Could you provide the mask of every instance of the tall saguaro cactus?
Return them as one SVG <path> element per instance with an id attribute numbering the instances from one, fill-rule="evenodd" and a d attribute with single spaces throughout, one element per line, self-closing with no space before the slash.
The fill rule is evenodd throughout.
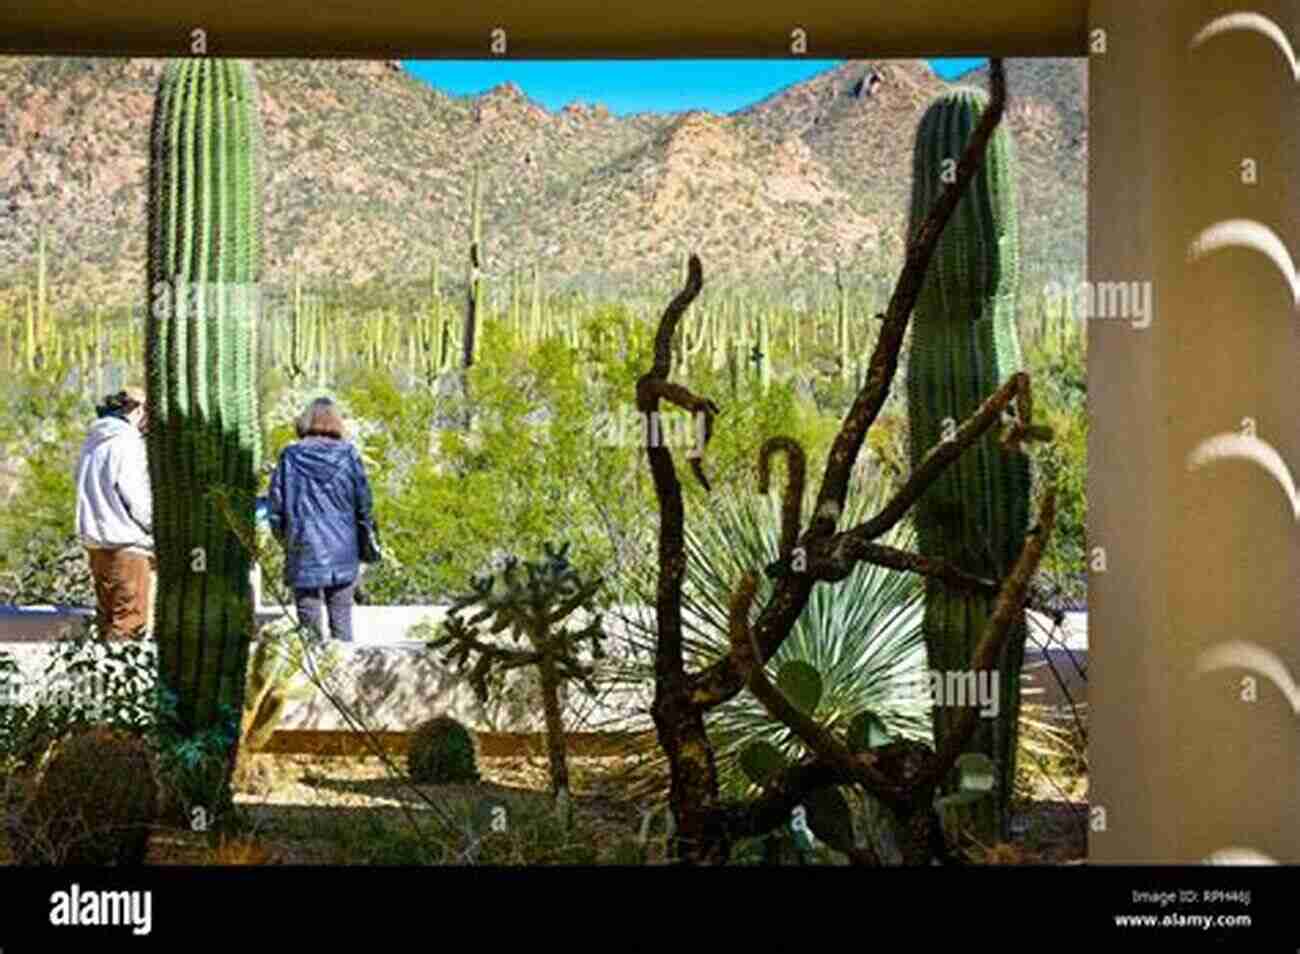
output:
<path id="1" fill-rule="evenodd" d="M 482 241 L 479 170 L 475 167 L 471 189 L 470 228 L 470 251 L 467 284 L 466 314 L 462 345 L 462 365 L 465 370 L 471 367 L 477 353 L 476 331 L 482 297 L 481 263 L 482 253 Z"/>
<path id="2" fill-rule="evenodd" d="M 926 453 L 946 438 L 1023 365 L 1014 321 L 1019 259 L 1014 148 L 1008 132 L 999 124 L 988 142 L 986 157 L 942 233 L 916 303 L 907 375 L 912 467 L 916 468 Z M 1002 580 L 1010 572 L 1024 544 L 1030 510 L 1030 470 L 1027 456 L 1000 448 L 996 433 L 989 433 L 942 475 L 919 500 L 916 512 L 919 552 L 990 580 Z M 987 103 L 983 91 L 962 88 L 949 91 L 932 103 L 921 120 L 915 141 L 909 234 L 914 235 L 944 188 Z M 993 609 L 992 596 L 956 591 L 933 579 L 928 584 L 923 628 L 931 671 L 943 672 L 943 685 L 970 684 L 973 653 Z M 1014 779 L 1020 680 L 1026 630 L 1022 609 L 998 660 L 996 718 L 983 718 L 967 750 L 988 755 L 997 767 L 997 827 L 1005 838 L 1009 795 Z M 978 704 L 974 699 L 940 698 L 932 713 L 936 746 L 951 733 L 964 705 Z"/>
<path id="3" fill-rule="evenodd" d="M 155 629 L 161 678 L 177 695 L 181 722 L 193 732 L 217 724 L 223 703 L 237 715 L 241 710 L 253 616 L 249 553 L 239 538 L 251 539 L 256 475 L 261 453 L 256 387 L 256 322 L 262 265 L 262 138 L 257 87 L 252 65 L 237 61 L 195 58 L 167 63 L 158 85 L 153 118 L 149 197 L 148 276 L 151 301 L 146 333 L 146 369 L 150 419 L 148 445 L 153 492 L 158 571 Z M 229 509 L 212 489 L 226 491 Z"/>

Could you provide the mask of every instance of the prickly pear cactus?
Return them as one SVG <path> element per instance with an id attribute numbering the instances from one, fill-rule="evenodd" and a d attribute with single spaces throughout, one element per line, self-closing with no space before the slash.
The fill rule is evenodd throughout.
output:
<path id="1" fill-rule="evenodd" d="M 1023 365 L 1015 324 L 1019 258 L 1015 153 L 1009 131 L 999 125 L 987 145 L 984 160 L 940 238 L 915 308 L 906 370 L 912 467 Z M 919 552 L 989 579 L 1000 580 L 1008 573 L 1022 548 L 1029 521 L 1031 478 L 1028 457 L 1001 449 L 995 428 L 951 465 L 921 498 L 915 510 Z M 913 236 L 943 189 L 985 107 L 987 98 L 982 91 L 959 87 L 940 96 L 923 115 L 915 141 L 910 231 Z M 924 634 L 931 670 L 965 673 L 991 613 L 992 598 L 966 595 L 931 582 L 927 589 Z M 1020 679 L 1026 632 L 1023 617 L 1013 630 L 998 665 L 998 713 L 995 719 L 982 719 L 969 749 L 989 756 L 997 766 L 996 798 L 1004 819 L 1015 769 Z M 950 700 L 932 710 L 936 741 L 947 736 L 961 709 Z"/>
<path id="2" fill-rule="evenodd" d="M 146 372 L 150 420 L 148 436 L 158 574 L 155 625 L 161 677 L 177 695 L 179 720 L 193 732 L 218 724 L 221 712 L 240 713 L 253 616 L 249 552 L 240 539 L 252 540 L 256 477 L 261 455 L 256 398 L 255 360 L 259 282 L 262 274 L 262 140 L 257 87 L 252 66 L 239 61 L 195 58 L 168 62 L 159 81 L 153 114 L 148 215 L 148 279 L 150 306 L 146 327 Z M 226 506 L 209 491 L 224 489 Z"/>

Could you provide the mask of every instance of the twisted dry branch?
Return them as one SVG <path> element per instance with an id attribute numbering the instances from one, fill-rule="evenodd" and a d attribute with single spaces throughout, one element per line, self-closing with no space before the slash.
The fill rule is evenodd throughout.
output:
<path id="1" fill-rule="evenodd" d="M 759 451 L 758 464 L 758 488 L 760 493 L 767 493 L 770 485 L 770 458 L 774 453 L 784 452 L 787 460 L 788 474 L 782 502 L 782 517 L 779 556 L 787 559 L 791 554 L 798 539 L 805 482 L 806 456 L 800 444 L 793 438 L 786 436 L 775 436 L 764 442 Z"/>
<path id="2" fill-rule="evenodd" d="M 1034 425 L 1029 415 L 1032 404 L 1030 379 L 1027 373 L 1019 372 L 1012 376 L 963 422 L 950 439 L 942 441 L 930 450 L 898 491 L 874 517 L 851 529 L 810 545 L 805 571 L 817 579 L 831 581 L 845 578 L 858 562 L 864 561 L 922 573 L 965 588 L 996 592 L 998 584 L 971 575 L 940 562 L 909 555 L 909 559 L 901 560 L 890 549 L 874 545 L 870 542 L 891 530 L 945 470 L 1002 418 L 1003 413 L 1013 401 L 1017 402 L 1022 416 L 1011 425 L 1001 439 L 1002 448 L 1012 453 L 1022 452 L 1022 442 L 1051 440 L 1051 429 Z"/>
<path id="3" fill-rule="evenodd" d="M 826 580 L 843 568 L 825 565 L 835 553 L 826 549 L 823 542 L 832 538 L 844 505 L 852 472 L 869 427 L 873 425 L 887 397 L 898 367 L 899 355 L 910 318 L 939 238 L 980 165 L 989 139 L 1002 117 L 1006 98 L 1005 75 L 1001 58 L 990 60 L 991 97 L 957 164 L 954 181 L 948 184 L 914 236 L 910 238 L 904 266 L 890 300 L 868 368 L 867 378 L 834 440 L 809 527 L 801 538 L 809 556 L 820 553 Z M 803 609 L 818 577 L 811 573 L 778 572 L 775 590 L 753 626 L 762 661 L 770 658 L 790 632 Z M 709 667 L 689 677 L 691 703 L 704 711 L 732 699 L 746 684 L 730 653 Z M 899 518 L 888 505 L 871 529 Z M 1022 420 L 1028 422 L 1030 405 L 1022 401 Z M 667 514 L 671 507 L 661 495 L 661 512 Z"/>

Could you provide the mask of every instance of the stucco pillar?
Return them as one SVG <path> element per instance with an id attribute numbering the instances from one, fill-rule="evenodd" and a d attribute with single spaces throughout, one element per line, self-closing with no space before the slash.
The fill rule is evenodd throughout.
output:
<path id="1" fill-rule="evenodd" d="M 1188 256 L 1203 231 L 1230 220 L 1248 220 L 1273 231 L 1291 254 L 1300 251 L 1296 185 L 1300 180 L 1296 82 L 1281 49 L 1259 32 L 1231 29 L 1191 47 L 1196 34 L 1233 8 L 1200 0 L 1150 3 L 1098 0 L 1090 6 L 1090 31 L 1104 31 L 1104 50 L 1089 54 L 1089 281 L 1151 283 L 1155 308 L 1146 328 L 1122 317 L 1094 315 L 1088 322 L 1089 460 L 1089 544 L 1094 560 L 1089 592 L 1092 828 L 1088 855 L 1093 863 L 1189 863 L 1226 849 L 1249 849 L 1283 862 L 1300 863 L 1300 793 L 1297 786 L 1300 722 L 1282 690 L 1244 667 L 1249 651 L 1300 674 L 1300 533 L 1289 497 L 1261 465 L 1239 456 L 1210 459 L 1189 470 L 1189 455 L 1214 435 L 1255 433 L 1300 473 L 1300 354 L 1291 278 L 1259 251 L 1232 245 Z M 1265 3 L 1251 8 L 1269 17 L 1292 43 L 1297 36 L 1296 3 Z M 1228 440 L 1221 446 L 1238 454 L 1245 445 Z"/>

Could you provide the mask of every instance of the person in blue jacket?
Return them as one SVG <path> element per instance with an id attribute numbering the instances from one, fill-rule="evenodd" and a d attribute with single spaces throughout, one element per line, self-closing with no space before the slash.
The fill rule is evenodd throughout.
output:
<path id="1" fill-rule="evenodd" d="M 357 447 L 345 439 L 345 429 L 337 405 L 328 398 L 318 398 L 310 403 L 295 425 L 299 440 L 283 449 L 273 473 L 266 502 L 267 519 L 274 536 L 285 548 L 284 583 L 293 590 L 299 621 L 319 633 L 323 606 L 327 608 L 330 636 L 337 640 L 352 641 L 352 601 L 360 573 L 363 528 L 374 528 L 372 491 Z"/>

